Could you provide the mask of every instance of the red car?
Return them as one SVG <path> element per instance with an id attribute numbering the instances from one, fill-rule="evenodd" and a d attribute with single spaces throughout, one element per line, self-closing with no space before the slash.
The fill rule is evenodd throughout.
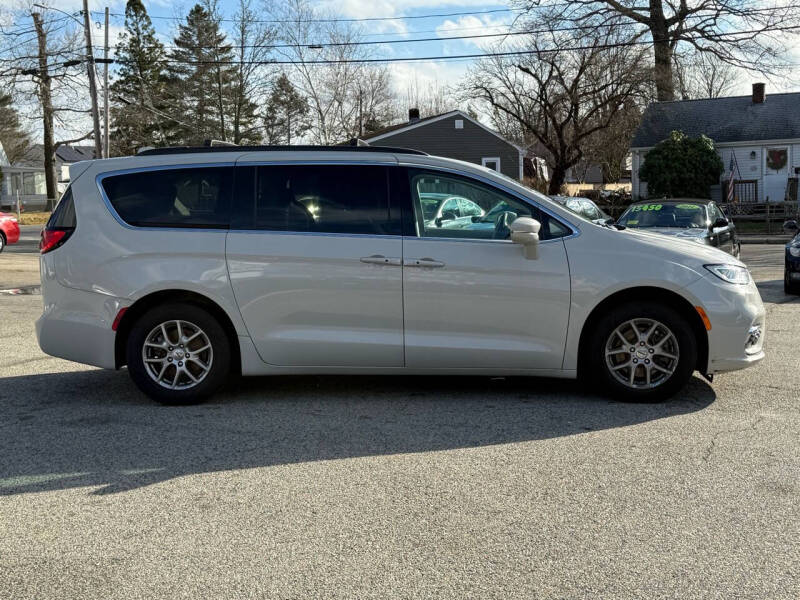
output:
<path id="1" fill-rule="evenodd" d="M 0 251 L 1 253 L 6 244 L 14 244 L 19 240 L 20 230 L 16 217 L 7 213 L 0 212 Z"/>

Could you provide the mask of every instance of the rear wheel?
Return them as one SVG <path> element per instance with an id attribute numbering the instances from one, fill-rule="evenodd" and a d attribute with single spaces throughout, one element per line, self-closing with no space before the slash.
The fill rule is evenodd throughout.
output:
<path id="1" fill-rule="evenodd" d="M 220 388 L 226 380 L 230 365 L 230 348 L 227 336 L 218 321 L 202 308 L 190 304 L 176 303 L 153 308 L 140 317 L 131 329 L 126 348 L 128 369 L 136 385 L 151 398 L 166 404 L 190 404 L 204 400 Z"/>
<path id="2" fill-rule="evenodd" d="M 631 303 L 612 310 L 601 319 L 592 335 L 589 359 L 593 376 L 612 397 L 628 401 L 651 402 L 665 400 L 681 390 L 689 380 L 694 370 L 697 357 L 696 340 L 690 326 L 678 312 L 664 305 Z"/>
<path id="3" fill-rule="evenodd" d="M 1 231 L 0 233 L 0 252 L 2 252 L 5 247 L 6 243 L 6 240 L 4 235 Z"/>

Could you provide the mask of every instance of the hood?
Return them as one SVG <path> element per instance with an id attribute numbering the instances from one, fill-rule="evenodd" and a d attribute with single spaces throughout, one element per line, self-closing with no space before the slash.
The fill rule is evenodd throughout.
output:
<path id="1" fill-rule="evenodd" d="M 683 228 L 672 227 L 668 228 L 648 228 L 644 229 L 640 228 L 631 228 L 633 229 L 647 233 L 656 233 L 660 235 L 664 235 L 686 240 L 697 241 L 703 240 L 708 237 L 708 233 L 706 229 L 702 228 Z"/>
<path id="2" fill-rule="evenodd" d="M 673 261 L 678 262 L 703 273 L 703 265 L 710 264 L 729 264 L 745 266 L 742 262 L 725 252 L 714 247 L 698 242 L 702 237 L 695 235 L 686 235 L 688 233 L 698 231 L 702 234 L 706 230 L 677 229 L 673 228 L 665 230 L 671 233 L 667 235 L 660 234 L 660 230 L 627 229 L 617 232 L 633 243 L 642 246 L 641 251 L 651 251 L 655 254 L 671 254 Z"/>

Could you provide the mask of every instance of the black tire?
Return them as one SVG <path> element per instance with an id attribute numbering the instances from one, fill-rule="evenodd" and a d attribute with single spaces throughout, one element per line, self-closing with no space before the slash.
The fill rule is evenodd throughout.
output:
<path id="1" fill-rule="evenodd" d="M 132 327 L 126 343 L 126 354 L 128 369 L 133 380 L 139 389 L 151 398 L 161 403 L 173 405 L 186 405 L 200 402 L 211 396 L 225 383 L 230 370 L 230 346 L 228 337 L 219 322 L 205 310 L 195 305 L 182 303 L 172 303 L 152 308 L 141 316 Z M 180 320 L 185 325 L 195 326 L 201 330 L 208 340 L 210 351 L 206 350 L 206 354 L 195 354 L 196 359 L 201 357 L 206 361 L 211 357 L 210 367 L 196 384 L 187 381 L 187 376 L 178 375 L 189 387 L 170 389 L 156 382 L 144 362 L 143 349 L 146 340 L 160 324 Z M 171 360 L 164 377 L 177 373 L 177 367 Z M 168 332 L 174 339 L 178 339 L 176 333 Z M 191 356 L 186 362 L 186 370 L 190 364 Z M 175 351 L 178 352 L 178 342 L 175 341 Z M 200 369 L 197 365 L 193 363 L 193 369 Z M 190 344 L 185 348 L 189 350 Z M 169 354 L 164 350 L 164 355 Z"/>
<path id="2" fill-rule="evenodd" d="M 789 272 L 786 268 L 784 278 L 784 293 L 788 295 L 800 295 L 800 284 L 795 282 L 791 282 L 789 278 Z"/>
<path id="3" fill-rule="evenodd" d="M 598 385 L 613 399 L 634 402 L 659 402 L 672 397 L 686 385 L 695 370 L 697 358 L 697 341 L 689 322 L 675 310 L 665 305 L 654 302 L 624 304 L 602 316 L 591 335 L 587 358 L 590 375 L 594 383 Z M 633 366 L 635 383 L 638 379 L 647 377 L 645 368 L 650 368 L 654 382 L 659 377 L 665 377 L 656 387 L 633 387 L 623 383 L 614 374 L 606 359 L 606 347 L 617 328 L 631 321 L 637 326 L 647 329 L 646 320 L 663 324 L 673 335 L 674 341 L 668 340 L 669 345 L 676 351 L 677 360 L 660 357 L 651 359 L 653 355 L 648 355 L 644 358 L 633 358 L 639 355 L 626 347 L 608 360 L 619 361 L 619 376 L 627 378 L 631 371 L 623 365 L 626 361 L 637 362 L 637 366 Z M 661 365 L 673 370 L 669 376 L 644 365 L 644 360 L 654 367 Z M 630 347 L 638 350 L 640 342 L 633 341 L 635 333 L 630 329 Z M 666 337 L 666 329 L 656 329 L 654 336 L 661 334 Z M 641 348 L 643 353 L 650 351 L 652 343 Z M 657 338 L 651 337 L 650 342 Z"/>
<path id="4" fill-rule="evenodd" d="M 0 233 L 0 252 L 1 254 L 4 249 L 6 244 L 6 240 L 5 236 L 1 231 Z"/>

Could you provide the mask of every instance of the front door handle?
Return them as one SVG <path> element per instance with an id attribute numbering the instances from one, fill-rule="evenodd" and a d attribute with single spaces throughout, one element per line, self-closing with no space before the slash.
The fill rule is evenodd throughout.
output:
<path id="1" fill-rule="evenodd" d="M 360 260 L 362 263 L 371 264 L 376 264 L 394 266 L 401 266 L 403 261 L 399 258 L 386 257 L 382 255 L 373 255 L 366 257 L 361 257 Z"/>
<path id="2" fill-rule="evenodd" d="M 429 258 L 422 258 L 418 259 L 410 259 L 403 262 L 404 265 L 409 267 L 432 268 L 440 268 L 445 267 L 445 263 Z"/>

